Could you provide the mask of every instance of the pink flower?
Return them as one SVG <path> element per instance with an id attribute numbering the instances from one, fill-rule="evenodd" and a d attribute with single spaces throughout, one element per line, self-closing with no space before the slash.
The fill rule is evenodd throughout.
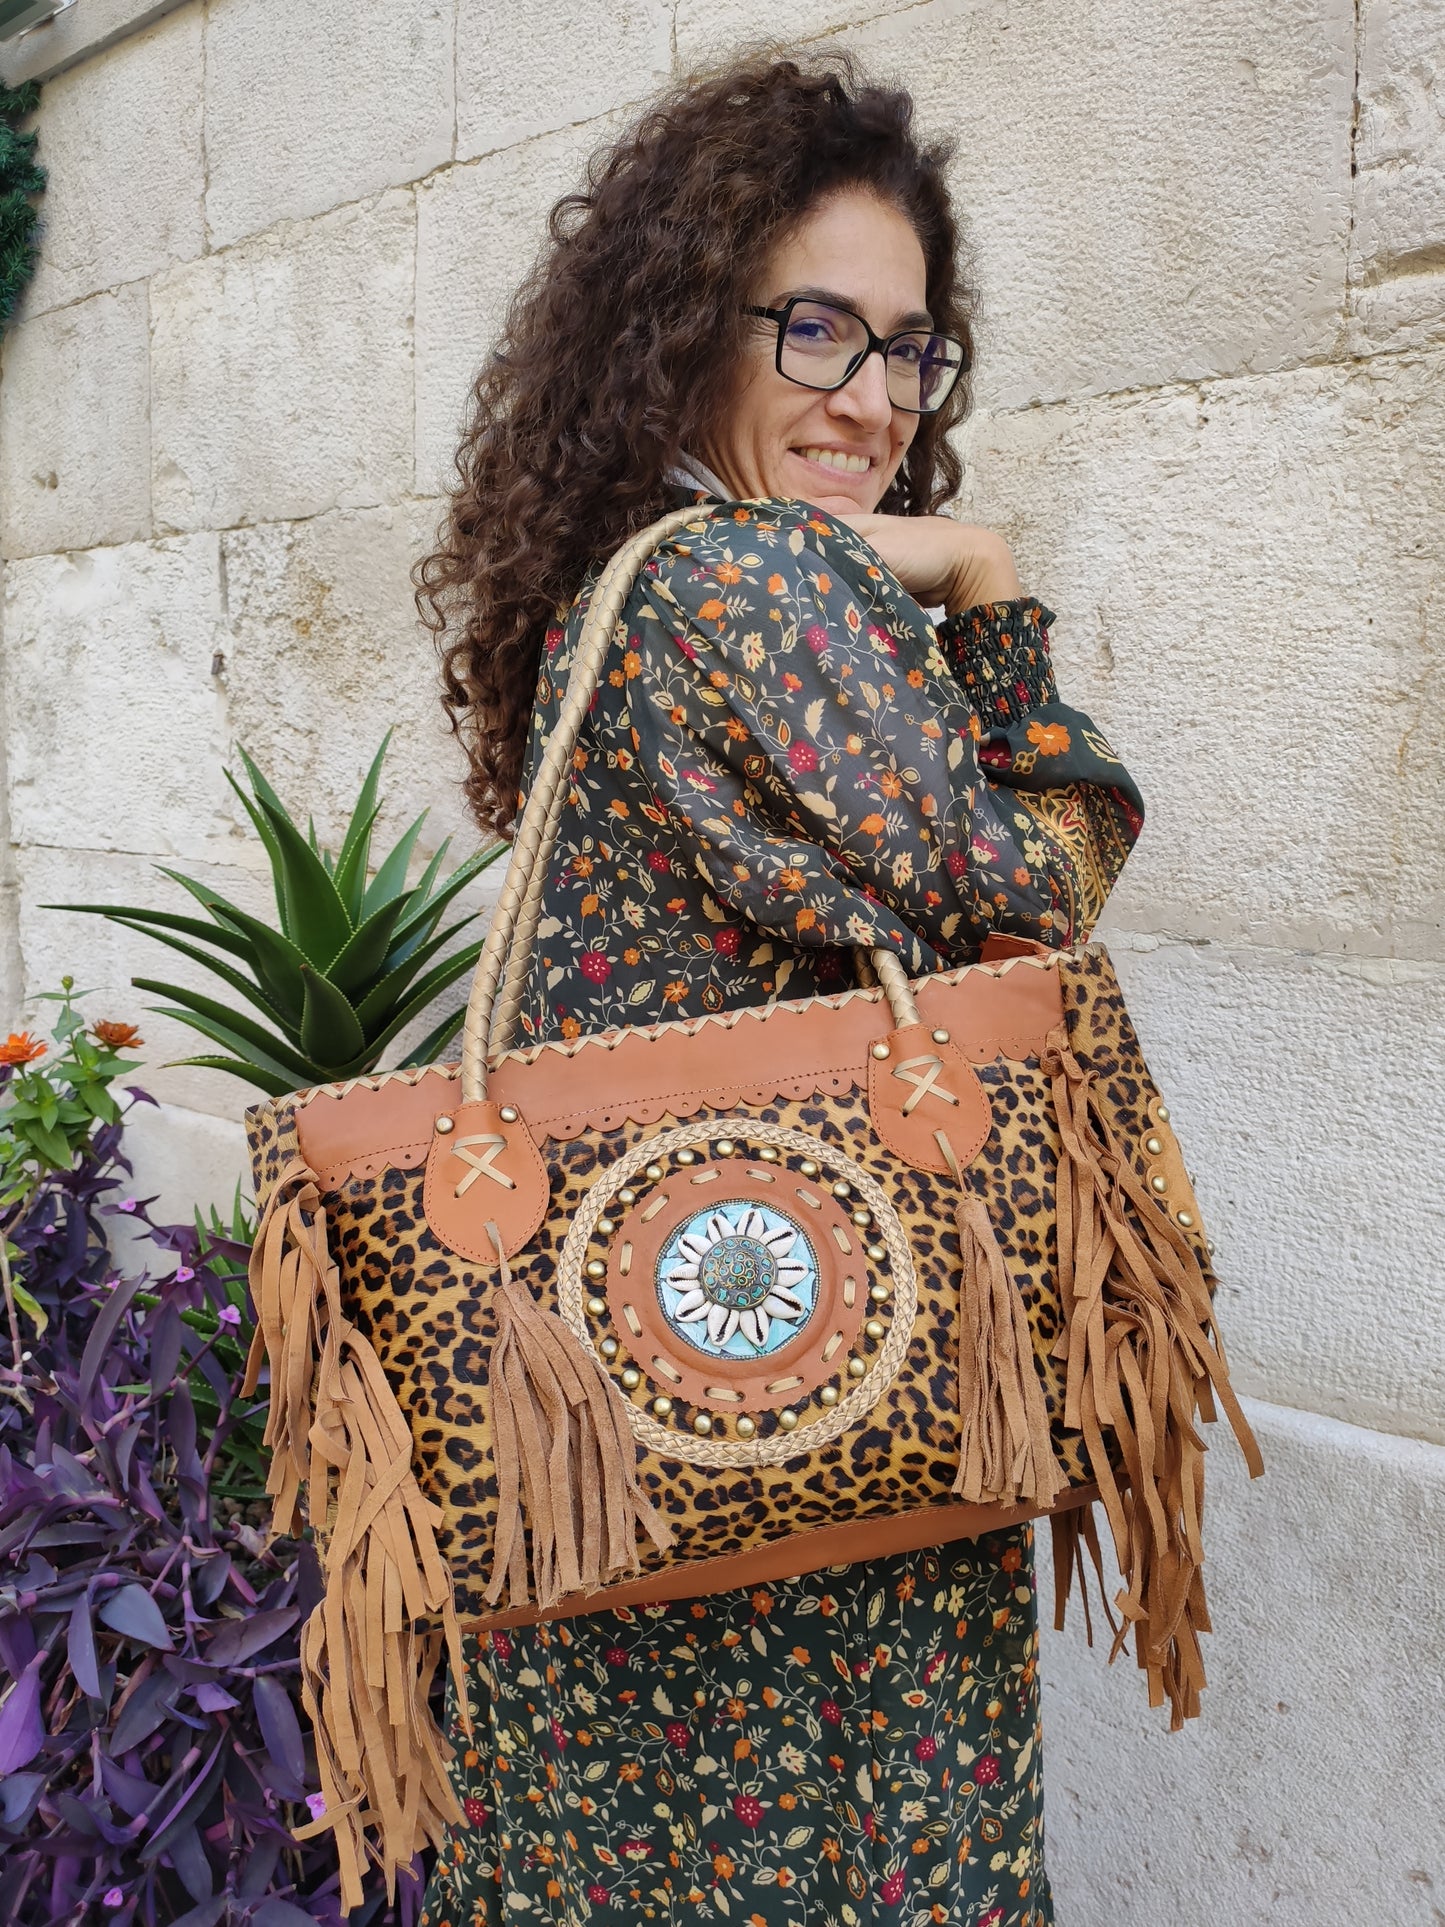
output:
<path id="1" fill-rule="evenodd" d="M 665 1729 L 666 1738 L 674 1746 L 682 1747 L 688 1744 L 689 1738 L 689 1730 L 685 1723 L 677 1720 L 668 1724 Z"/>
<path id="2" fill-rule="evenodd" d="M 963 877 L 967 871 L 967 858 L 961 851 L 954 850 L 949 853 L 947 859 L 947 867 L 951 875 L 955 878 Z"/>
<path id="3" fill-rule="evenodd" d="M 820 1707 L 820 1716 L 823 1721 L 834 1724 L 841 1724 L 842 1714 L 837 1702 L 830 1698 L 825 1700 Z"/>
<path id="4" fill-rule="evenodd" d="M 549 1721 L 552 1738 L 559 1751 L 567 1744 L 567 1735 L 561 1725 L 554 1716 Z"/>
<path id="5" fill-rule="evenodd" d="M 978 1785 L 993 1785 L 999 1781 L 1001 1768 L 998 1756 L 988 1755 L 981 1758 L 974 1764 L 973 1777 Z"/>
<path id="6" fill-rule="evenodd" d="M 647 860 L 650 868 L 657 872 L 667 872 L 670 868 L 671 859 L 663 852 L 655 850 L 649 852 Z"/>
<path id="7" fill-rule="evenodd" d="M 979 1920 L 976 1927 L 1000 1927 L 1004 1919 L 1004 1909 L 999 1906 L 993 1908 Z"/>
<path id="8" fill-rule="evenodd" d="M 812 653 L 822 653 L 828 648 L 830 639 L 826 627 L 820 624 L 815 624 L 810 626 L 806 632 L 806 639 Z"/>
<path id="9" fill-rule="evenodd" d="M 545 646 L 548 654 L 554 653 L 563 640 L 564 631 L 558 627 L 551 627 L 546 631 L 545 640 Z"/>
<path id="10" fill-rule="evenodd" d="M 605 1657 L 608 1664 L 614 1666 L 624 1666 L 628 1664 L 628 1656 L 625 1649 L 618 1646 L 614 1646 L 607 1649 Z"/>
<path id="11" fill-rule="evenodd" d="M 932 1684 L 946 1663 L 946 1653 L 940 1651 L 930 1659 L 925 1668 L 924 1675 L 925 1684 Z"/>
<path id="12" fill-rule="evenodd" d="M 906 1878 L 905 1868 L 900 1867 L 886 1878 L 880 1887 L 880 1896 L 884 1903 L 890 1906 L 897 1906 L 901 1904 L 905 1894 Z"/>
<path id="13" fill-rule="evenodd" d="M 677 636 L 672 639 L 689 660 L 695 663 L 697 659 L 697 651 L 691 642 L 683 636 Z"/>
<path id="14" fill-rule="evenodd" d="M 816 749 L 811 744 L 795 739 L 790 746 L 788 753 L 789 765 L 795 773 L 811 773 L 818 768 L 819 761 Z"/>
<path id="15" fill-rule="evenodd" d="M 482 1825 L 486 1823 L 489 1817 L 489 1812 L 484 1803 L 476 1797 L 469 1797 L 463 1801 L 463 1807 L 466 1818 L 472 1825 Z"/>
<path id="16" fill-rule="evenodd" d="M 590 951 L 582 954 L 579 960 L 579 970 L 588 980 L 598 985 L 605 984 L 613 967 L 611 961 L 602 951 Z"/>
<path id="17" fill-rule="evenodd" d="M 513 1650 L 512 1644 L 506 1632 L 494 1631 L 489 1635 L 492 1650 L 504 1664 L 511 1661 Z"/>
<path id="18" fill-rule="evenodd" d="M 725 926 L 715 934 L 714 945 L 717 952 L 726 957 L 735 957 L 739 952 L 741 932 L 737 926 Z"/>
<path id="19" fill-rule="evenodd" d="M 743 1826 L 754 1828 L 760 1825 L 764 1817 L 765 1810 L 761 1801 L 751 1794 L 738 1794 L 733 1801 L 733 1809 L 736 1817 Z"/>
<path id="20" fill-rule="evenodd" d="M 594 1882 L 587 1887 L 587 1898 L 595 1904 L 605 1904 L 609 1898 L 608 1891 L 604 1886 Z"/>
<path id="21" fill-rule="evenodd" d="M 318 1792 L 306 1796 L 306 1802 L 310 1818 L 314 1821 L 324 1817 L 326 1810 L 326 1803 L 324 1795 Z"/>
<path id="22" fill-rule="evenodd" d="M 620 1850 L 622 1857 L 629 1860 L 638 1861 L 644 1860 L 650 1856 L 652 1849 L 648 1843 L 640 1840 L 634 1840 L 624 1843 Z"/>
<path id="23" fill-rule="evenodd" d="M 936 1738 L 931 1735 L 923 1735 L 915 1742 L 914 1749 L 915 1757 L 921 1761 L 930 1761 L 936 1757 L 938 1750 Z"/>
<path id="24" fill-rule="evenodd" d="M 112 1887 L 104 1894 L 102 1904 L 112 1909 L 122 1905 L 125 1897 L 123 1891 L 118 1887 Z"/>

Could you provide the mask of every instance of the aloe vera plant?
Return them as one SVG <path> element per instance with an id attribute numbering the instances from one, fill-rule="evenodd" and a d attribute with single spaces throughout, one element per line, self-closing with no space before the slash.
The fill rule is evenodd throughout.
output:
<path id="1" fill-rule="evenodd" d="M 224 1052 L 179 1060 L 232 1073 L 273 1096 L 374 1070 L 387 1046 L 449 986 L 474 968 L 482 942 L 447 948 L 476 918 L 470 912 L 442 927 L 444 915 L 461 890 L 507 848 L 501 841 L 473 855 L 441 881 L 449 840 L 442 845 L 410 887 L 406 880 L 426 811 L 413 822 L 372 873 L 369 867 L 381 769 L 390 732 L 370 765 L 338 853 L 320 847 L 311 821 L 304 834 L 249 755 L 241 752 L 252 795 L 226 772 L 268 854 L 276 893 L 277 927 L 246 912 L 212 889 L 174 869 L 156 866 L 191 895 L 211 920 L 136 907 L 84 904 L 48 906 L 98 915 L 153 937 L 205 967 L 234 993 L 229 1001 L 151 978 L 135 977 L 135 987 L 171 1000 L 157 1009 L 201 1033 Z M 417 1046 L 407 1063 L 434 1061 L 461 1026 L 461 1008 L 450 1011 Z"/>

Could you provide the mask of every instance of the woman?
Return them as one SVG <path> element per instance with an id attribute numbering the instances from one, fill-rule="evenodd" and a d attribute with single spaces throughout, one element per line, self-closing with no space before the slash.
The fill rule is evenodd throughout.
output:
<path id="1" fill-rule="evenodd" d="M 1042 607 L 1023 596 L 1005 543 L 935 512 L 960 479 L 946 433 L 965 408 L 970 326 L 940 148 L 917 140 L 908 95 L 863 85 L 849 62 L 752 61 L 658 103 L 553 213 L 552 246 L 515 302 L 505 338 L 479 378 L 442 545 L 421 569 L 422 598 L 443 638 L 447 701 L 471 756 L 470 798 L 483 825 L 505 828 L 557 713 L 596 567 L 631 530 L 688 499 L 713 505 L 702 530 L 666 543 L 638 582 L 575 759 L 521 1023 L 534 1041 L 840 989 L 854 981 L 854 945 L 890 947 L 913 976 L 971 960 L 993 931 L 1067 944 L 1086 936 L 1140 826 L 1137 793 L 1088 719 L 1057 703 Z M 765 1927 L 892 1921 L 1036 1927 L 1053 1919 L 1043 1854 L 1032 1535 L 1028 1527 L 743 1592 L 471 1639 L 448 1706 L 467 1826 L 439 1857 L 422 1916 L 429 1927 L 508 1922 L 742 1920 Z M 470 1694 L 477 1734 L 467 1743 L 455 1719 L 459 1690 Z"/>

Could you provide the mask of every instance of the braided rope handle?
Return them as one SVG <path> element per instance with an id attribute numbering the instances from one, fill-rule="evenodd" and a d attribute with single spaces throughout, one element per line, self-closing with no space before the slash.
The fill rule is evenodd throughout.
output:
<path id="1" fill-rule="evenodd" d="M 507 1049 L 528 978 L 549 863 L 568 790 L 567 776 L 575 746 L 601 676 L 615 627 L 643 565 L 659 545 L 707 510 L 696 505 L 670 512 L 618 548 L 598 579 L 579 640 L 558 719 L 549 738 L 518 827 L 503 888 L 473 980 L 463 1027 L 461 1086 L 464 1103 L 485 1101 L 489 1061 Z M 891 950 L 858 948 L 861 975 L 871 968 L 883 988 L 897 1026 L 917 1022 L 917 1012 L 904 967 Z"/>

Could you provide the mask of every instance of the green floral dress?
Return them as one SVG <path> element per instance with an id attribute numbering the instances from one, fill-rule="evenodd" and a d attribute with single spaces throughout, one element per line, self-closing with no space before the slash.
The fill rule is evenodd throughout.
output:
<path id="1" fill-rule="evenodd" d="M 969 960 L 991 931 L 1072 943 L 1089 931 L 1143 821 L 1137 790 L 1090 719 L 1058 702 L 1048 652 L 1049 613 L 1031 599 L 980 607 L 935 628 L 865 542 L 805 503 L 716 505 L 656 555 L 633 593 L 573 762 L 572 786 L 550 870 L 521 1028 L 534 1040 L 841 989 L 854 981 L 853 945 L 893 948 L 913 976 Z M 464 1641 L 465 1678 L 448 1682 L 448 1728 L 467 1825 L 437 1855 L 421 1927 L 576 1927 L 595 1920 L 771 1927 L 1049 1927 L 1053 1917 L 1044 1865 L 1033 1538 L 1029 1527 L 680 1604 L 608 1612 Z M 554 723 L 588 599 L 587 587 L 545 639 L 528 766 Z M 464 1689 L 475 1721 L 470 1742 L 457 1717 Z"/>

